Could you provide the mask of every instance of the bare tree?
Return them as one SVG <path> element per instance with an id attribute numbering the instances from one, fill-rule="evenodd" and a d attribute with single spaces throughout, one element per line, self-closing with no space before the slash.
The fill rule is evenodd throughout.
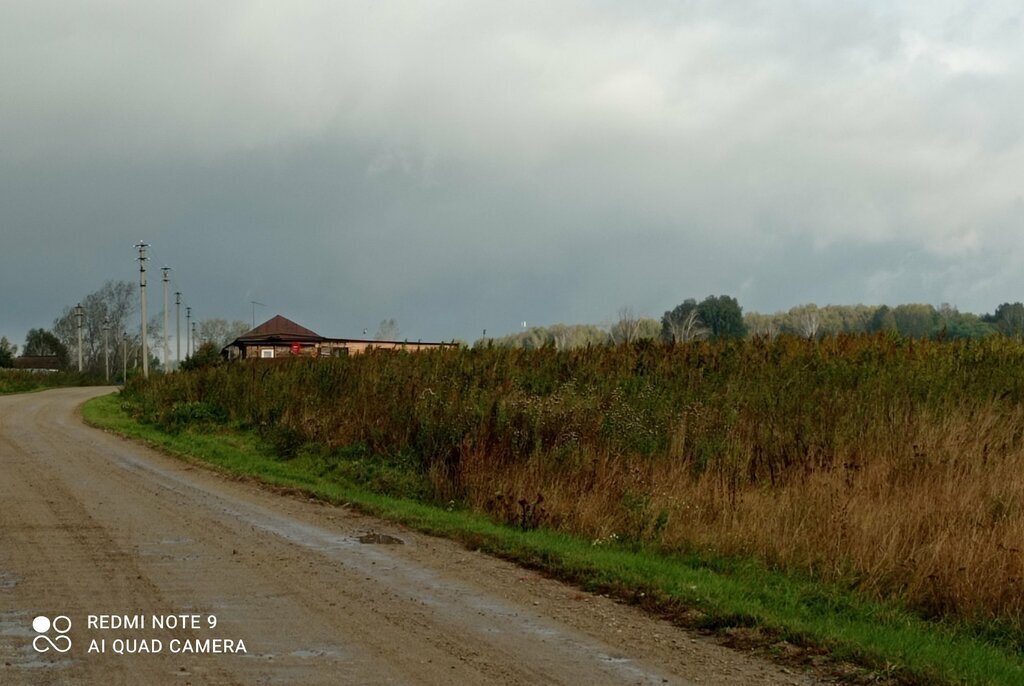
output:
<path id="1" fill-rule="evenodd" d="M 552 345 L 559 350 L 565 350 L 606 343 L 610 335 L 607 327 L 602 327 L 595 325 L 573 325 L 555 324 L 548 327 L 532 327 L 526 331 L 517 332 L 503 337 L 494 338 L 486 337 L 475 342 L 474 347 L 493 345 L 501 347 L 532 348 L 538 348 L 547 345 Z"/>
<path id="2" fill-rule="evenodd" d="M 819 331 L 821 324 L 820 314 L 816 304 L 812 303 L 791 308 L 790 312 L 793 317 L 794 323 L 799 334 L 807 338 L 812 339 L 816 337 Z"/>
<path id="3" fill-rule="evenodd" d="M 569 335 L 565 327 L 559 326 L 550 327 L 550 336 L 556 350 L 560 351 L 569 349 Z"/>
<path id="4" fill-rule="evenodd" d="M 666 343 L 675 342 L 682 343 L 707 337 L 709 331 L 701 318 L 697 302 L 692 298 L 686 300 L 672 310 L 665 312 L 661 320 L 661 337 Z"/>
<path id="5" fill-rule="evenodd" d="M 618 312 L 618 320 L 611 328 L 610 335 L 613 341 L 617 343 L 632 343 L 639 340 L 642 320 L 636 315 L 632 307 L 622 307 Z"/>
<path id="6" fill-rule="evenodd" d="M 393 318 L 382 320 L 379 325 L 376 333 L 373 339 L 381 341 L 387 340 L 391 341 L 398 340 L 400 333 L 396 320 Z"/>
<path id="7" fill-rule="evenodd" d="M 772 340 L 777 337 L 781 331 L 780 314 L 761 314 L 752 312 L 744 315 L 744 320 L 747 326 L 749 333 L 754 336 L 762 336 Z"/>
<path id="8" fill-rule="evenodd" d="M 100 289 L 86 296 L 81 302 L 83 312 L 82 331 L 84 365 L 86 369 L 98 373 L 104 369 L 103 351 L 104 331 L 104 321 L 108 322 L 111 339 L 120 331 L 126 330 L 128 322 L 137 305 L 137 286 L 130 281 L 106 281 Z M 68 306 L 54 322 L 53 333 L 69 351 L 77 351 L 77 324 L 74 314 L 74 306 Z M 112 367 L 116 357 L 112 356 Z M 117 363 L 121 359 L 116 356 Z"/>
<path id="9" fill-rule="evenodd" d="M 199 322 L 197 332 L 199 341 L 196 348 L 203 343 L 213 343 L 219 350 L 250 329 L 250 323 L 240 320 L 229 321 L 222 318 L 209 318 Z"/>
<path id="10" fill-rule="evenodd" d="M 671 330 L 673 338 L 676 342 L 685 342 L 702 339 L 706 337 L 708 333 L 708 329 L 703 324 L 701 320 L 697 309 L 693 309 L 680 321 L 676 321 L 671 324 Z"/>
<path id="11" fill-rule="evenodd" d="M 1024 337 L 1024 304 L 1018 302 L 1010 303 L 1006 302 L 997 307 L 993 315 L 985 318 L 994 323 L 999 331 L 1008 336 L 1016 338 Z"/>

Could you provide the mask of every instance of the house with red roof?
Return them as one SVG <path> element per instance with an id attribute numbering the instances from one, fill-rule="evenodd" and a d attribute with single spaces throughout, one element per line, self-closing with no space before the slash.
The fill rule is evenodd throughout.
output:
<path id="1" fill-rule="evenodd" d="M 275 316 L 240 336 L 223 348 L 220 354 L 228 360 L 245 359 L 275 359 L 301 356 L 310 357 L 336 357 L 362 353 L 371 349 L 400 350 L 412 352 L 423 350 L 457 347 L 455 343 L 412 341 L 395 341 L 325 337 L 280 315 Z"/>

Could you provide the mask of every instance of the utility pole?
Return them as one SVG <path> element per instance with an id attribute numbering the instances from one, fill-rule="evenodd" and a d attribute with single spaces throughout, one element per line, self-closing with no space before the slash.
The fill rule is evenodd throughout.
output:
<path id="1" fill-rule="evenodd" d="M 147 343 L 146 282 L 146 276 L 145 261 L 148 259 L 145 254 L 145 250 L 149 245 L 141 241 L 134 246 L 139 250 L 140 278 L 141 322 L 141 343 L 143 374 L 144 378 L 148 378 L 148 347 Z"/>
<path id="2" fill-rule="evenodd" d="M 123 368 L 122 385 L 126 384 L 127 374 L 127 350 L 128 336 L 127 332 L 123 332 L 122 337 L 123 350 L 122 353 Z"/>
<path id="3" fill-rule="evenodd" d="M 78 370 L 80 374 L 83 370 L 83 358 L 82 329 L 83 309 L 80 303 L 74 307 L 74 316 L 76 320 L 77 336 L 77 344 Z"/>
<path id="4" fill-rule="evenodd" d="M 190 335 L 191 327 L 191 307 L 187 305 L 186 310 L 186 358 L 190 357 L 191 341 Z"/>
<path id="5" fill-rule="evenodd" d="M 110 321 L 108 316 L 105 316 L 103 321 L 104 341 L 105 380 L 109 383 L 110 377 L 109 352 L 109 337 Z"/>
<path id="6" fill-rule="evenodd" d="M 163 359 L 163 372 L 167 373 L 169 366 L 169 328 L 168 319 L 169 315 L 168 310 L 168 272 L 172 270 L 169 266 L 162 267 L 163 279 L 163 325 L 164 343 L 163 350 L 164 354 Z"/>
<path id="7" fill-rule="evenodd" d="M 176 363 L 175 370 L 180 365 L 181 359 L 180 332 L 180 317 L 181 291 L 175 292 L 176 298 Z"/>
<path id="8" fill-rule="evenodd" d="M 196 329 L 196 323 L 194 320 L 191 325 L 192 327 L 192 344 L 193 348 L 192 352 L 194 355 L 195 351 L 197 342 Z"/>

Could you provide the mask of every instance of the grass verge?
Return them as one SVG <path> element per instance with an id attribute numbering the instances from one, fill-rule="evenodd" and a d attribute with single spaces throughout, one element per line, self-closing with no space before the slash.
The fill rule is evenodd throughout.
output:
<path id="1" fill-rule="evenodd" d="M 171 434 L 138 422 L 123 411 L 119 397 L 115 394 L 88 401 L 81 410 L 87 423 L 145 443 L 188 460 L 204 462 L 231 473 L 253 477 L 267 484 L 301 491 L 333 503 L 347 503 L 363 511 L 433 535 L 443 536 L 537 569 L 591 590 L 611 594 L 663 615 L 684 626 L 713 631 L 733 643 L 758 647 L 787 661 L 818 664 L 827 650 L 827 669 L 851 680 L 908 684 L 1024 684 L 1024 661 L 1018 651 L 988 643 L 953 625 L 929 622 L 895 607 L 868 601 L 845 590 L 769 570 L 756 562 L 721 558 L 712 554 L 666 555 L 653 550 L 602 544 L 547 530 L 524 531 L 495 523 L 477 514 L 379 494 L 326 475 L 311 472 L 301 460 L 283 461 L 274 457 L 272 447 L 252 433 L 218 428 L 210 434 L 190 429 Z M 873 671 L 869 674 L 848 667 L 851 663 Z"/>

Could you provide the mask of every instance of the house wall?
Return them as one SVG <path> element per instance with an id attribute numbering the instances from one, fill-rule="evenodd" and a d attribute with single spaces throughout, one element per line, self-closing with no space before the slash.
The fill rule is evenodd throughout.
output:
<path id="1" fill-rule="evenodd" d="M 452 344 L 438 343 L 406 342 L 388 341 L 339 340 L 322 342 L 319 346 L 322 355 L 332 356 L 338 354 L 333 351 L 342 349 L 347 351 L 343 354 L 359 354 L 364 353 L 370 349 L 389 350 L 400 350 L 410 352 L 448 347 Z"/>
<path id="2" fill-rule="evenodd" d="M 274 343 L 256 344 L 248 344 L 243 347 L 240 357 L 243 359 L 261 359 L 263 350 L 273 350 L 274 354 L 274 359 L 287 358 L 301 356 L 316 357 L 316 349 L 315 344 L 302 344 L 298 353 L 293 353 L 291 344 Z"/>
<path id="3" fill-rule="evenodd" d="M 291 343 L 278 343 L 246 344 L 240 348 L 236 347 L 229 348 L 228 359 L 262 359 L 262 350 L 274 350 L 274 359 L 284 359 L 302 356 L 305 357 L 322 358 L 345 356 L 352 354 L 361 354 L 371 349 L 392 350 L 400 350 L 410 352 L 448 347 L 452 344 L 442 343 L 432 343 L 385 341 L 340 340 L 330 340 L 317 343 L 302 343 L 298 353 L 293 352 Z"/>

